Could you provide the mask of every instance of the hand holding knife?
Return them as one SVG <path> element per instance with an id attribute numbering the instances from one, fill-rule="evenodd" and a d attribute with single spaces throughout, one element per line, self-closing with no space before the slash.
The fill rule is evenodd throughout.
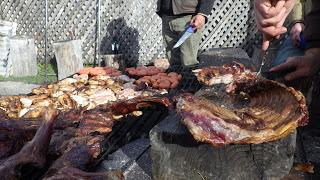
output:
<path id="1" fill-rule="evenodd" d="M 186 31 L 185 32 L 174 46 L 173 49 L 180 47 L 195 31 L 192 25 L 189 25 L 186 29 Z"/>

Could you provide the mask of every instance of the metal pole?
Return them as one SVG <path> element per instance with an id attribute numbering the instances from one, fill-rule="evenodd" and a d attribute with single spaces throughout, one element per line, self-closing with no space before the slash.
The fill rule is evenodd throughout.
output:
<path id="1" fill-rule="evenodd" d="M 96 46 L 95 53 L 95 62 L 97 62 L 98 66 L 101 66 L 100 51 L 100 46 L 101 40 L 100 38 L 101 22 L 100 18 L 101 14 L 100 9 L 101 11 L 101 2 L 102 1 L 98 0 L 96 2 L 96 43 L 95 48 Z"/>
<path id="2" fill-rule="evenodd" d="M 48 81 L 48 56 L 47 47 L 48 39 L 47 35 L 48 36 L 47 32 L 48 20 L 48 2 L 49 1 L 45 0 L 45 83 L 49 82 Z"/>

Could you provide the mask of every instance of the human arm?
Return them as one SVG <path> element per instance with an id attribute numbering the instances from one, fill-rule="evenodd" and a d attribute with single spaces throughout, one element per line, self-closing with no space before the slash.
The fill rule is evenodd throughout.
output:
<path id="1" fill-rule="evenodd" d="M 275 67 L 270 70 L 273 71 L 280 71 L 289 69 L 293 68 L 294 71 L 286 75 L 285 79 L 289 81 L 303 77 L 312 76 L 316 74 L 320 69 L 320 23 L 319 25 L 320 19 L 320 0 L 312 0 L 312 9 L 310 13 L 305 17 L 306 28 L 304 32 L 306 43 L 308 48 L 305 52 L 304 56 L 288 58 L 285 63 Z"/>
<path id="2" fill-rule="evenodd" d="M 285 21 L 286 18 L 294 6 L 295 4 L 295 0 L 255 0 L 254 3 L 254 7 L 256 19 L 256 22 L 259 30 L 262 32 L 263 36 L 263 40 L 262 49 L 265 50 L 268 48 L 271 39 L 275 38 L 279 38 L 280 35 L 286 32 L 287 32 L 287 30 L 283 25 Z"/>
<path id="3" fill-rule="evenodd" d="M 201 29 L 205 24 L 208 20 L 208 16 L 209 16 L 212 10 L 214 2 L 214 0 L 200 0 L 197 7 L 196 14 L 192 19 L 190 24 L 196 29 Z"/>
<path id="4" fill-rule="evenodd" d="M 290 69 L 293 69 L 293 71 L 285 75 L 284 78 L 285 80 L 289 81 L 301 78 L 315 75 L 320 69 L 320 48 L 313 48 L 306 50 L 306 51 L 304 56 L 290 57 L 288 58 L 286 62 L 271 69 L 269 70 L 272 71 L 282 71 Z"/>
<path id="5" fill-rule="evenodd" d="M 303 32 L 305 28 L 304 22 L 305 6 L 305 0 L 297 0 L 295 4 L 293 9 L 289 15 L 287 19 L 289 24 L 290 30 L 290 37 L 292 41 L 292 42 L 295 46 L 299 46 L 300 42 L 300 36 L 301 32 Z"/>

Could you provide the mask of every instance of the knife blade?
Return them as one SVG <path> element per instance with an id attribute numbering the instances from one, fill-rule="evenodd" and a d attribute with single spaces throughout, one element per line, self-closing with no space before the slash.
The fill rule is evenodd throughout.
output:
<path id="1" fill-rule="evenodd" d="M 190 25 L 189 25 L 186 30 L 184 34 L 182 35 L 178 41 L 174 46 L 173 49 L 180 47 L 194 32 L 193 27 Z"/>

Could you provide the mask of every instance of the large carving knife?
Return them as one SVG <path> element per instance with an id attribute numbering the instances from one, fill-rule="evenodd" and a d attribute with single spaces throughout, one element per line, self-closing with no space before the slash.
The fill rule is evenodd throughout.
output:
<path id="1" fill-rule="evenodd" d="M 189 25 L 186 30 L 185 32 L 174 46 L 173 49 L 176 48 L 180 47 L 191 35 L 195 32 L 192 26 L 190 25 Z"/>

